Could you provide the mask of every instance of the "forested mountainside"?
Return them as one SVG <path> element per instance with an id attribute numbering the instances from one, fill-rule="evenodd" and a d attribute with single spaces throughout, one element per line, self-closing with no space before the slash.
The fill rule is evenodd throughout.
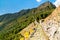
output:
<path id="1" fill-rule="evenodd" d="M 36 20 L 38 21 L 42 19 L 44 19 L 51 14 L 56 7 L 55 8 L 55 4 L 54 6 L 51 2 L 47 1 L 49 2 L 46 2 L 35 8 L 30 9 L 26 9 L 25 11 L 25 9 L 20 11 L 21 12 L 19 12 L 12 14 L 11 13 L 9 14 L 1 15 L 0 18 L 0 40 L 20 40 L 21 37 L 24 37 L 20 34 L 18 34 L 21 30 L 28 26 L 28 25 Z"/>

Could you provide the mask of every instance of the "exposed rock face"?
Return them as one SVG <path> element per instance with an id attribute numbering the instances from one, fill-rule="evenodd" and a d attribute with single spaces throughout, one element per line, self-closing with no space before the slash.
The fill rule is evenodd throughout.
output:
<path id="1" fill-rule="evenodd" d="M 30 26 L 21 31 L 21 34 L 24 36 L 25 40 L 60 40 L 60 7 L 57 8 L 52 12 L 52 14 L 47 17 L 48 17 L 42 20 L 40 20 L 40 23 L 38 23 L 35 21 L 34 23 L 30 24 Z M 28 33 L 27 34 L 25 34 L 27 30 Z M 28 35 L 28 37 L 26 37 Z M 30 29 L 31 29 L 31 30 Z M 29 33 L 29 34 L 28 34 Z M 25 34 L 25 35 L 24 34 Z"/>

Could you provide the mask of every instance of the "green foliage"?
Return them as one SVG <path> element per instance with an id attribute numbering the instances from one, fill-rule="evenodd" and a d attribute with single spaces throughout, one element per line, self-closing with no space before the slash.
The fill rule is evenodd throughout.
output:
<path id="1" fill-rule="evenodd" d="M 22 38 L 22 35 L 17 33 L 21 32 L 20 31 L 26 27 L 31 23 L 35 21 L 35 18 L 38 22 L 40 19 L 43 19 L 50 15 L 51 13 L 55 8 L 56 7 L 54 7 L 50 5 L 49 6 L 48 8 L 47 6 L 43 8 L 35 8 L 26 10 L 22 10 L 22 11 L 14 14 L 10 14 L 8 17 L 8 14 L 6 18 L 6 15 L 1 16 L 0 19 L 1 17 L 0 22 L 5 22 L 1 25 L 0 26 L 1 30 L 0 28 L 1 31 L 0 32 L 0 40 L 19 40 L 21 36 Z M 47 11 L 47 9 L 48 9 L 48 10 Z"/>

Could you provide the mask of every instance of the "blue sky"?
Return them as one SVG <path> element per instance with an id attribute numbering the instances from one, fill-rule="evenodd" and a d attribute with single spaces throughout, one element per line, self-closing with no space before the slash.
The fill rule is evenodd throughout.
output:
<path id="1" fill-rule="evenodd" d="M 7 13 L 14 13 L 19 11 L 23 9 L 33 8 L 38 6 L 47 0 L 42 0 L 39 2 L 36 0 L 0 0 L 0 15 Z M 49 0 L 53 3 L 55 0 Z"/>

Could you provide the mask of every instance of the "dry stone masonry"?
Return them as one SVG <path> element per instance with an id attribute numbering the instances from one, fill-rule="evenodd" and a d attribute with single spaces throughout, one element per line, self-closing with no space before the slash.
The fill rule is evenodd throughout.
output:
<path id="1" fill-rule="evenodd" d="M 54 10 L 51 14 L 52 15 L 50 15 L 46 18 L 39 21 L 39 24 L 36 20 L 34 23 L 32 23 L 27 27 L 20 32 L 24 37 L 24 39 L 22 40 L 60 40 L 60 6 Z M 21 39 L 20 38 L 20 40 L 21 40 Z"/>

